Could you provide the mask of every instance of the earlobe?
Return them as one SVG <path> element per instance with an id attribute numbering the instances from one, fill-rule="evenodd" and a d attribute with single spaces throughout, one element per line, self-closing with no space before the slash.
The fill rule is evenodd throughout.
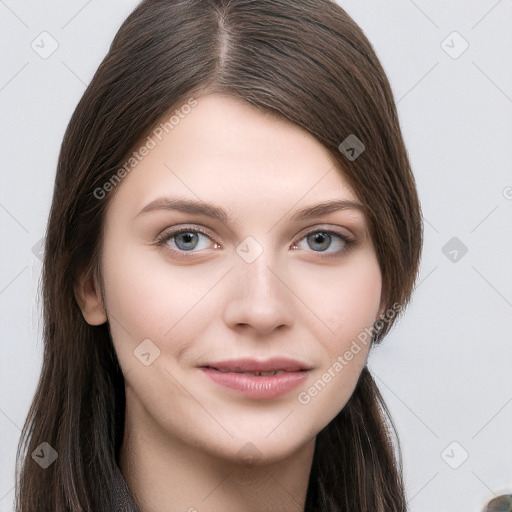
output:
<path id="1" fill-rule="evenodd" d="M 89 270 L 82 275 L 75 284 L 74 290 L 76 299 L 86 322 L 92 325 L 99 325 L 104 324 L 107 320 L 106 312 L 104 306 L 99 281 L 96 275 Z"/>

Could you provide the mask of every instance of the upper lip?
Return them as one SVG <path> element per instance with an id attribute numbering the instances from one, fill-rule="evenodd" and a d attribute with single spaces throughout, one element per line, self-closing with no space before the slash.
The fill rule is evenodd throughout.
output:
<path id="1" fill-rule="evenodd" d="M 272 358 L 267 360 L 245 359 L 229 360 L 209 363 L 201 366 L 203 367 L 212 368 L 218 370 L 237 372 L 261 372 L 276 371 L 280 370 L 292 372 L 295 371 L 306 371 L 311 369 L 309 366 L 299 361 L 287 358 Z"/>

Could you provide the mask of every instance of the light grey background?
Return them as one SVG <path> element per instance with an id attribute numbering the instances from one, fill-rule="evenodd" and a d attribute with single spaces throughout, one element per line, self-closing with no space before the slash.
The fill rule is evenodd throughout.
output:
<path id="1" fill-rule="evenodd" d="M 410 310 L 371 357 L 370 364 L 395 419 L 402 443 L 406 483 L 411 512 L 478 512 L 493 495 L 512 491 L 512 227 L 512 0 L 386 0 L 338 0 L 368 35 L 388 75 L 397 101 L 404 135 L 417 180 L 425 221 L 425 245 L 419 282 Z M 1 238 L 0 297 L 0 512 L 12 511 L 14 458 L 17 442 L 37 382 L 42 352 L 37 292 L 41 263 L 34 250 L 44 233 L 60 144 L 69 118 L 122 21 L 136 4 L 135 0 L 67 0 L 0 0 L 0 110 L 1 114 L 0 217 Z M 53 38 L 59 44 L 55 52 L 44 60 L 37 52 L 50 51 Z"/>

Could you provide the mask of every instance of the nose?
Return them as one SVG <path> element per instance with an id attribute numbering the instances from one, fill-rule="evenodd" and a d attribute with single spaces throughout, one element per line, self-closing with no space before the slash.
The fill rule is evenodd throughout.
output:
<path id="1" fill-rule="evenodd" d="M 294 307 L 294 295 L 287 281 L 287 273 L 263 252 L 256 260 L 249 263 L 240 258 L 236 262 L 230 278 L 230 288 L 224 311 L 224 321 L 232 329 L 236 330 L 240 333 L 252 331 L 258 336 L 267 336 L 277 329 L 284 330 L 291 327 L 295 318 Z"/>

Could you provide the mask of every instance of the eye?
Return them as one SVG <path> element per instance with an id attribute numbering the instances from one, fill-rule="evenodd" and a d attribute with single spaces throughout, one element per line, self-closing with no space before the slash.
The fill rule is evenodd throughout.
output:
<path id="1" fill-rule="evenodd" d="M 162 246 L 176 257 L 190 257 L 199 251 L 207 249 L 214 243 L 214 249 L 220 248 L 220 245 L 214 241 L 208 232 L 200 228 L 183 226 L 179 228 L 164 230 L 155 240 L 156 245 Z M 306 251 L 319 254 L 321 257 L 332 258 L 340 257 L 348 251 L 355 242 L 355 239 L 351 238 L 345 234 L 335 232 L 331 230 L 317 230 L 308 233 L 300 239 L 298 243 L 294 243 L 291 248 L 293 250 L 306 250 Z M 303 246 L 306 242 L 307 247 Z"/>
<path id="2" fill-rule="evenodd" d="M 304 242 L 306 243 L 308 248 L 315 252 L 319 253 L 326 257 L 338 257 L 346 253 L 355 242 L 353 238 L 348 237 L 347 235 L 327 230 L 315 230 L 305 235 L 300 242 L 293 245 L 291 249 L 295 250 L 299 249 L 304 250 Z M 330 251 L 327 249 L 333 249 Z"/>
<path id="3" fill-rule="evenodd" d="M 205 249 L 209 247 L 213 241 L 211 237 L 204 231 L 198 228 L 182 227 L 174 230 L 166 230 L 158 236 L 155 242 L 159 245 L 163 246 L 178 256 L 182 255 L 179 253 L 193 252 Z M 220 247 L 217 243 L 215 247 Z"/>

